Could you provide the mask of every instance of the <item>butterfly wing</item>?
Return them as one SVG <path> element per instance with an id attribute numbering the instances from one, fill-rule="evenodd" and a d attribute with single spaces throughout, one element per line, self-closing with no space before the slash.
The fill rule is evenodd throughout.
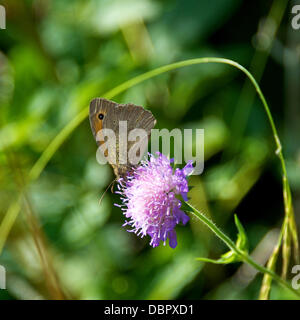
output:
<path id="1" fill-rule="evenodd" d="M 137 129 L 142 129 L 146 132 L 147 136 L 145 138 L 148 142 L 151 135 L 151 131 L 156 124 L 156 120 L 153 115 L 150 111 L 144 109 L 143 107 L 132 104 L 126 104 L 122 105 L 119 105 L 120 115 L 121 119 L 127 120 L 127 138 L 130 131 Z M 139 151 L 138 160 L 140 160 L 147 148 L 148 143 L 144 144 L 144 149 L 141 148 Z M 131 141 L 127 140 L 127 151 L 131 150 L 132 146 L 137 142 L 135 141 Z M 140 142 L 140 147 L 142 146 Z"/>
<path id="2" fill-rule="evenodd" d="M 112 101 L 100 98 L 95 98 L 90 105 L 90 122 L 93 134 L 96 140 L 97 134 L 101 129 L 110 129 L 114 131 L 116 139 L 115 155 L 113 150 L 110 150 L 110 155 L 107 150 L 104 152 L 109 162 L 112 166 L 117 177 L 123 176 L 131 169 L 131 165 L 127 160 L 127 164 L 120 164 L 119 160 L 120 156 L 119 125 L 120 121 L 126 121 L 127 125 L 127 138 L 129 132 L 134 129 L 142 129 L 146 131 L 149 139 L 151 134 L 151 129 L 155 126 L 156 120 L 150 111 L 144 109 L 143 107 L 132 104 L 118 104 Z M 127 152 L 135 142 L 127 141 Z M 103 138 L 102 141 L 97 141 L 98 145 L 104 143 Z M 141 150 L 140 157 L 142 157 L 145 150 Z M 116 159 L 115 164 L 111 159 Z"/>

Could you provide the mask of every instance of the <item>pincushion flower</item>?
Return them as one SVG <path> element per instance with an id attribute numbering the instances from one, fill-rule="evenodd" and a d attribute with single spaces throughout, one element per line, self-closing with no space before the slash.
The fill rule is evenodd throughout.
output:
<path id="1" fill-rule="evenodd" d="M 119 180 L 117 193 L 121 195 L 122 204 L 117 206 L 121 207 L 126 218 L 128 218 L 123 226 L 129 226 L 133 228 L 127 231 L 133 232 L 142 237 L 149 235 L 151 238 L 150 245 L 154 247 L 158 246 L 161 240 L 165 244 L 167 239 L 169 239 L 169 246 L 174 249 L 177 245 L 177 239 L 175 230 L 175 226 L 181 222 L 185 225 L 189 221 L 189 217 L 181 210 L 181 201 L 177 198 L 180 194 L 185 201 L 187 200 L 188 186 L 187 177 L 193 170 L 192 161 L 189 161 L 187 165 L 182 169 L 177 168 L 175 171 L 170 164 L 174 161 L 169 159 L 161 153 L 157 153 L 157 157 L 150 155 L 149 160 L 142 161 L 140 166 L 136 168 L 124 179 Z"/>

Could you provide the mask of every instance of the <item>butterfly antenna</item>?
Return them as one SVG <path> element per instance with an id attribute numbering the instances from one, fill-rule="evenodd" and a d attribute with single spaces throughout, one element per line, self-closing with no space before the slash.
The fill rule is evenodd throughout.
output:
<path id="1" fill-rule="evenodd" d="M 113 187 L 113 184 L 117 181 L 116 180 L 115 178 L 107 187 L 101 196 L 101 198 L 99 200 L 99 205 L 101 205 L 101 203 L 104 197 L 108 190 L 111 186 Z M 113 188 L 112 187 L 111 191 L 113 192 Z"/>
<path id="2" fill-rule="evenodd" d="M 114 187 L 116 181 L 117 183 L 117 179 L 114 179 L 110 185 L 111 187 L 111 193 L 114 193 L 114 189 L 113 191 Z"/>

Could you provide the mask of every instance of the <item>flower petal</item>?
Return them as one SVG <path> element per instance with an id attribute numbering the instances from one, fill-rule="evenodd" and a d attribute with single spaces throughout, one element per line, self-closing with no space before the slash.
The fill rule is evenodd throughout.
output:
<path id="1" fill-rule="evenodd" d="M 185 176 L 189 176 L 192 173 L 194 169 L 193 165 L 193 161 L 191 160 L 190 160 L 183 169 L 183 173 Z"/>
<path id="2" fill-rule="evenodd" d="M 177 245 L 177 236 L 175 231 L 173 230 L 169 232 L 169 245 L 171 248 L 175 248 Z"/>

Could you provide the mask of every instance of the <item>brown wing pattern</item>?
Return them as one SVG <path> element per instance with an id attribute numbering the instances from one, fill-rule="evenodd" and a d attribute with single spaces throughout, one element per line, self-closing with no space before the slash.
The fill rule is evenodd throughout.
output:
<path id="1" fill-rule="evenodd" d="M 112 101 L 100 98 L 95 98 L 90 105 L 90 123 L 95 140 L 99 130 L 106 128 L 113 130 L 116 136 L 116 164 L 110 163 L 112 166 L 117 177 L 124 176 L 127 171 L 131 169 L 131 164 L 125 165 L 119 163 L 119 121 L 127 121 L 127 135 L 132 129 L 139 128 L 146 130 L 149 139 L 151 134 L 151 129 L 155 126 L 156 120 L 150 111 L 144 109 L 143 107 L 132 104 L 118 104 Z M 135 142 L 128 142 L 128 150 Z M 100 119 L 102 116 L 98 117 L 102 114 L 104 119 Z M 99 146 L 102 143 L 97 142 Z"/>

